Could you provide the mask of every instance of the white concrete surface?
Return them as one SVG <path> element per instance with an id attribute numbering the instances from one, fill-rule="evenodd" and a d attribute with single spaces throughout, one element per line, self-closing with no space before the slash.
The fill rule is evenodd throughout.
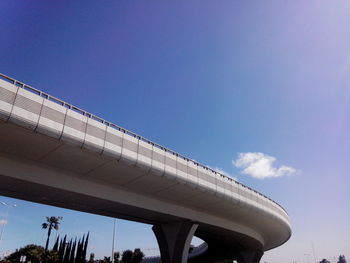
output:
<path id="1" fill-rule="evenodd" d="M 282 207 L 263 195 L 232 179 L 179 154 L 75 107 L 8 77 L 0 74 L 0 162 L 0 194 L 94 213 L 121 217 L 142 222 L 153 223 L 179 219 L 191 220 L 199 223 L 199 230 L 214 227 L 227 230 L 229 234 L 238 233 L 248 236 L 259 242 L 265 251 L 280 245 L 290 239 L 291 229 L 288 215 Z M 102 211 L 96 207 L 104 203 L 100 200 L 106 200 L 106 209 Z M 29 193 L 28 186 L 38 189 L 39 193 Z M 90 202 L 85 204 L 84 198 Z M 57 197 L 51 196 L 54 192 Z"/>

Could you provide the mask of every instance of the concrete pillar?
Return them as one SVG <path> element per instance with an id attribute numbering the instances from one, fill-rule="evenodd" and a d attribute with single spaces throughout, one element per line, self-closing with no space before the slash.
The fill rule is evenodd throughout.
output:
<path id="1" fill-rule="evenodd" d="M 180 221 L 166 224 L 154 225 L 152 229 L 157 239 L 160 251 L 162 263 L 187 263 L 190 246 L 192 238 L 198 226 L 199 225 L 189 221 Z"/>
<path id="2" fill-rule="evenodd" d="M 238 255 L 237 262 L 240 263 L 259 263 L 261 258 L 263 255 L 264 254 L 263 251 L 242 251 L 240 252 L 239 253 L 239 257 Z"/>

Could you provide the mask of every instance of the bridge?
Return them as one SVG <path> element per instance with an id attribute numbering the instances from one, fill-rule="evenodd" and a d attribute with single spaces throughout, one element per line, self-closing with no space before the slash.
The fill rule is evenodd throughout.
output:
<path id="1" fill-rule="evenodd" d="M 210 168 L 110 122 L 5 75 L 0 74 L 0 195 L 81 211 L 151 224 L 158 242 L 162 263 L 208 262 L 224 262 L 236 260 L 240 263 L 259 262 L 264 252 L 284 244 L 292 236 L 288 213 L 278 204 L 264 195 Z M 190 242 L 194 234 L 206 242 L 205 249 L 193 256 L 189 257 Z"/>

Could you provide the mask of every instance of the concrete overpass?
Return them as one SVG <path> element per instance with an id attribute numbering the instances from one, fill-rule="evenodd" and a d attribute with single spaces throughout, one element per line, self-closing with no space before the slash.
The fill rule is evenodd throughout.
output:
<path id="1" fill-rule="evenodd" d="M 291 230 L 288 214 L 280 205 L 262 194 L 214 170 L 127 130 L 16 80 L 0 73 L 0 194 L 12 197 L 97 214 L 152 224 L 159 246 L 163 263 L 206 262 L 223 262 L 234 259 L 241 263 L 246 262 L 258 262 L 265 251 L 281 245 L 291 237 Z M 188 251 L 193 234 L 207 242 L 207 249 L 201 254 L 188 259 Z"/>

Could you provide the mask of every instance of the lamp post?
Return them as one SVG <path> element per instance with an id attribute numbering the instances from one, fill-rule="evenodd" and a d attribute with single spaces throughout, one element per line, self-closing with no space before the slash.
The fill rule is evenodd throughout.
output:
<path id="1" fill-rule="evenodd" d="M 313 255 L 314 259 L 314 263 L 316 263 L 317 259 L 316 261 L 316 253 L 315 252 L 314 243 L 312 243 Z"/>
<path id="2" fill-rule="evenodd" d="M 114 263 L 114 254 L 115 244 L 115 240 L 116 224 L 116 220 L 114 217 L 113 228 L 113 234 L 112 245 L 112 249 L 111 262 Z"/>
<path id="3" fill-rule="evenodd" d="M 6 207 L 6 210 L 4 219 L 1 230 L 0 235 L 0 245 L 1 245 L 3 233 L 4 233 L 5 226 L 7 223 L 7 221 L 9 213 L 9 208 L 13 208 L 18 206 L 15 204 L 9 204 L 5 202 L 0 202 L 0 204 Z"/>
<path id="4" fill-rule="evenodd" d="M 309 260 L 310 254 L 306 253 L 303 255 L 307 257 L 307 263 L 309 263 Z"/>

